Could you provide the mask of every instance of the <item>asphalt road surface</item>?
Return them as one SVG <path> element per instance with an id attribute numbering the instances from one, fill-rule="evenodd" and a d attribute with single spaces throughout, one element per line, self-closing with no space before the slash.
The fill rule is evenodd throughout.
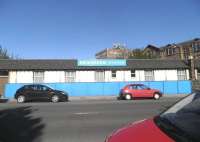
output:
<path id="1" fill-rule="evenodd" d="M 176 102 L 179 98 L 162 98 L 158 101 L 152 100 L 139 100 L 129 101 L 107 100 L 91 100 L 64 102 L 55 104 L 53 103 L 34 103 L 16 104 L 14 103 L 0 104 L 0 141 L 5 142 L 104 142 L 106 136 L 114 130 L 127 124 L 141 119 L 150 118 L 158 114 L 162 111 L 167 107 Z"/>

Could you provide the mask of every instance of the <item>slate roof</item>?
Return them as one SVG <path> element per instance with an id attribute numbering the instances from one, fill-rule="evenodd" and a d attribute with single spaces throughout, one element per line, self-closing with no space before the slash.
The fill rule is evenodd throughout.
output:
<path id="1" fill-rule="evenodd" d="M 128 62 L 127 63 L 130 68 L 143 69 L 173 69 L 188 68 L 188 66 L 183 61 L 179 60 L 160 60 L 156 59 L 152 60 L 139 59 L 137 60 L 128 60 Z"/>
<path id="2" fill-rule="evenodd" d="M 52 60 L 48 59 L 43 60 L 41 59 L 39 60 L 0 60 L 0 70 L 85 70 L 106 69 L 104 70 L 115 69 L 174 69 L 189 68 L 189 67 L 186 62 L 185 64 L 183 61 L 177 60 L 165 60 L 151 59 L 153 60 L 147 59 L 137 59 L 127 60 L 127 66 L 123 67 L 117 66 L 119 67 L 78 67 L 77 64 L 77 60 L 72 59 L 70 60 Z M 196 61 L 196 67 L 200 68 L 200 61 Z"/>
<path id="3" fill-rule="evenodd" d="M 70 69 L 74 69 L 76 66 L 77 61 L 75 60 L 0 60 L 0 69 L 11 70 L 59 70 Z"/>

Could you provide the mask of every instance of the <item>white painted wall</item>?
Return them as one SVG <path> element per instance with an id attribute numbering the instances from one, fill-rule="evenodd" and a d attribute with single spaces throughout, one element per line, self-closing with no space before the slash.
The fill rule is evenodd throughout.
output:
<path id="1" fill-rule="evenodd" d="M 116 78 L 112 78 L 112 71 L 105 71 L 105 80 L 106 82 L 110 82 L 125 81 L 144 81 L 144 71 L 142 70 L 136 70 L 135 72 L 136 76 L 132 78 L 131 75 L 131 71 L 129 70 L 120 70 L 122 71 L 117 71 L 116 74 Z"/>
<path id="2" fill-rule="evenodd" d="M 166 80 L 170 81 L 171 79 L 171 81 L 178 80 L 177 70 L 166 70 Z"/>
<path id="3" fill-rule="evenodd" d="M 44 82 L 47 83 L 60 83 L 65 82 L 65 72 L 63 71 L 45 71 L 44 76 Z"/>
<path id="4" fill-rule="evenodd" d="M 12 83 L 16 83 L 17 81 L 16 82 L 17 78 L 17 72 L 15 71 L 10 71 L 9 74 L 9 81 L 7 82 Z"/>
<path id="5" fill-rule="evenodd" d="M 190 78 L 189 71 L 187 68 L 186 72 L 187 76 L 187 80 L 191 79 Z"/>
<path id="6" fill-rule="evenodd" d="M 135 71 L 136 75 L 135 77 L 131 78 L 131 71 L 129 70 L 118 70 L 116 73 L 116 78 L 112 78 L 112 74 L 111 70 L 107 70 L 106 72 L 105 70 L 105 82 L 109 82 L 126 81 L 145 81 L 144 70 L 137 70 Z M 10 71 L 9 74 L 9 83 L 33 83 L 33 72 L 31 71 Z M 44 83 L 64 83 L 65 81 L 65 71 L 45 71 L 44 74 Z M 154 75 L 155 81 L 162 81 L 169 80 L 167 81 L 173 80 L 177 80 L 177 70 L 154 70 Z M 95 82 L 95 71 L 76 71 L 76 77 L 75 81 L 78 82 Z M 189 79 L 189 70 L 186 70 L 187 75 L 187 79 Z"/>
<path id="7" fill-rule="evenodd" d="M 95 72 L 93 71 L 76 71 L 76 82 L 95 82 Z"/>
<path id="8" fill-rule="evenodd" d="M 156 81 L 160 81 L 167 80 L 167 75 L 166 70 L 154 70 L 154 78 Z"/>
<path id="9" fill-rule="evenodd" d="M 10 71 L 12 72 L 9 72 L 9 83 L 33 83 L 33 72 L 31 71 L 16 71 L 18 72 L 14 71 Z"/>
<path id="10" fill-rule="evenodd" d="M 168 81 L 173 80 L 171 81 L 176 80 L 178 79 L 177 74 L 177 70 L 154 70 L 154 75 L 155 81 L 163 81 L 167 80 Z"/>

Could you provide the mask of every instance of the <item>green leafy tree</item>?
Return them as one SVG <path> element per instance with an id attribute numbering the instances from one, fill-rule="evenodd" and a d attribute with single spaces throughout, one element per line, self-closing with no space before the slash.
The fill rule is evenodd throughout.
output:
<path id="1" fill-rule="evenodd" d="M 129 59 L 154 59 L 158 58 L 158 56 L 154 56 L 150 54 L 145 54 L 143 49 L 135 48 L 137 49 L 132 50 L 132 51 L 129 55 Z"/>
<path id="2" fill-rule="evenodd" d="M 138 48 L 133 50 L 132 51 L 129 56 L 129 59 L 149 59 L 150 57 L 144 54 L 143 55 L 143 50 Z"/>

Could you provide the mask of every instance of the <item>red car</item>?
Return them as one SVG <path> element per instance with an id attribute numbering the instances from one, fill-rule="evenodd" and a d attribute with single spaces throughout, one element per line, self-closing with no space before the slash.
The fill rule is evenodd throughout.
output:
<path id="1" fill-rule="evenodd" d="M 150 88 L 145 85 L 141 84 L 128 84 L 130 85 L 126 85 L 123 89 L 121 89 L 119 98 L 122 99 L 130 100 L 134 98 L 153 98 L 157 100 L 162 96 L 162 94 L 159 90 L 153 89 Z"/>
<path id="2" fill-rule="evenodd" d="M 162 113 L 158 116 L 152 119 L 149 119 L 140 121 L 130 124 L 129 125 L 114 132 L 109 136 L 106 138 L 105 142 L 200 142 L 200 130 L 199 132 L 200 124 L 200 92 L 196 92 L 183 99 Z"/>

